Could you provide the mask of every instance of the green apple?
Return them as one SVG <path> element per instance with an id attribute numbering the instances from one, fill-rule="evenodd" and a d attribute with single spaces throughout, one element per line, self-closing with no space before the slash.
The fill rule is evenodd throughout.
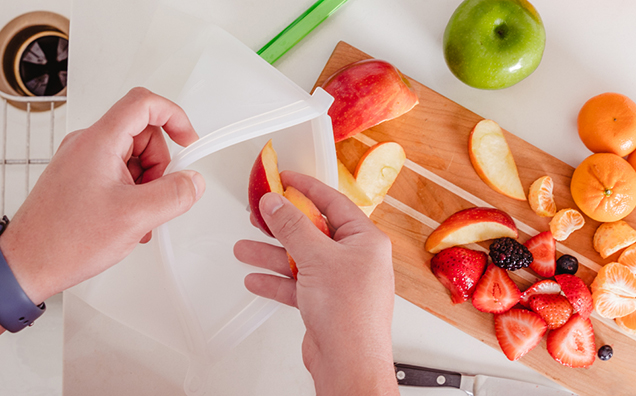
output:
<path id="1" fill-rule="evenodd" d="M 545 45 L 545 32 L 541 18 L 535 8 L 527 0 L 464 0 L 450 18 L 444 33 L 443 44 L 445 60 L 452 73 L 463 82 L 472 87 L 483 89 L 499 89 L 509 87 L 521 81 L 535 70 L 541 61 Z"/>

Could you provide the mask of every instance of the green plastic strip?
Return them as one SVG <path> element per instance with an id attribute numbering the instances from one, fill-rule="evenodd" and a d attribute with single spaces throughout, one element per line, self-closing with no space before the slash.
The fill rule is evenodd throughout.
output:
<path id="1" fill-rule="evenodd" d="M 308 34 L 338 9 L 342 5 L 348 0 L 319 0 L 308 9 L 280 33 L 257 52 L 263 59 L 272 64 L 304 38 Z"/>

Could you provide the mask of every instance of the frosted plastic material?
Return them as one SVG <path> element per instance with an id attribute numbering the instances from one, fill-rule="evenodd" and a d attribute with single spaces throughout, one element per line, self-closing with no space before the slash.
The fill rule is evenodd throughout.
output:
<path id="1" fill-rule="evenodd" d="M 245 275 L 257 269 L 236 261 L 232 253 L 234 243 L 240 239 L 252 239 L 276 243 L 250 224 L 247 195 L 249 172 L 261 149 L 270 138 L 278 154 L 280 170 L 289 169 L 312 175 L 332 186 L 337 187 L 336 157 L 331 124 L 326 112 L 334 99 L 320 89 L 310 96 L 248 48 L 218 27 L 212 25 L 204 33 L 208 43 L 184 86 L 178 101 L 190 118 L 201 139 L 180 152 L 173 146 L 173 159 L 165 173 L 191 168 L 202 173 L 206 181 L 206 193 L 188 213 L 158 228 L 151 243 L 137 248 L 125 262 L 74 288 L 72 292 L 97 310 L 141 333 L 188 356 L 191 363 L 183 385 L 187 395 L 196 396 L 205 394 L 208 387 L 206 374 L 214 365 L 269 317 L 278 307 L 278 303 L 256 297 L 245 289 L 243 282 Z"/>

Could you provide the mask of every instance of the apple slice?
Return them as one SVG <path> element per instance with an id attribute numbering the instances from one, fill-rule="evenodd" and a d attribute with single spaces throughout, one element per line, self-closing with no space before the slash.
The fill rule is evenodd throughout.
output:
<path id="1" fill-rule="evenodd" d="M 467 244 L 492 239 L 504 237 L 510 237 L 516 239 L 519 235 L 513 219 L 506 213 L 496 208 L 474 207 L 459 211 L 450 216 L 439 225 L 429 236 L 425 244 L 425 249 L 431 253 L 437 253 L 444 249 L 454 246 Z"/>
<path id="2" fill-rule="evenodd" d="M 339 185 L 338 190 L 342 193 L 358 206 L 369 206 L 374 204 L 358 184 L 353 176 L 342 162 L 338 159 L 337 161 L 338 167 Z"/>
<path id="3" fill-rule="evenodd" d="M 412 109 L 418 102 L 418 98 L 407 79 L 392 65 L 385 61 L 372 59 L 355 62 L 338 70 L 323 83 L 322 88 L 334 97 L 334 102 L 327 113 L 332 120 L 335 142 L 341 141 L 382 122 L 398 117 Z"/>
<path id="4" fill-rule="evenodd" d="M 270 192 L 274 192 L 283 195 L 283 187 L 278 170 L 277 161 L 277 155 L 272 145 L 272 141 L 270 139 L 263 148 L 254 163 L 250 173 L 248 189 L 248 199 L 250 208 L 255 217 L 258 228 L 259 228 L 267 234 L 273 237 L 260 212 L 259 203 L 262 196 Z"/>
<path id="5" fill-rule="evenodd" d="M 502 194 L 511 198 L 524 201 L 526 200 L 525 192 L 520 180 L 514 159 L 505 138 L 502 130 L 496 122 L 487 119 L 479 122 L 473 129 L 470 134 L 468 147 L 470 159 L 475 170 L 480 177 L 489 187 Z"/>
<path id="6" fill-rule="evenodd" d="M 406 155 L 402 146 L 394 142 L 382 142 L 375 145 L 368 150 L 360 160 L 354 173 L 355 180 L 360 187 L 372 201 L 372 204 L 367 206 L 361 206 L 361 208 L 369 217 L 373 211 L 383 200 L 388 191 L 396 179 L 406 159 Z"/>
<path id="7" fill-rule="evenodd" d="M 292 186 L 288 186 L 285 190 L 283 195 L 309 218 L 323 233 L 329 237 L 331 237 L 327 222 L 313 202 L 298 190 Z M 293 276 L 296 280 L 298 271 L 296 264 L 293 258 L 287 252 L 288 259 Z"/>

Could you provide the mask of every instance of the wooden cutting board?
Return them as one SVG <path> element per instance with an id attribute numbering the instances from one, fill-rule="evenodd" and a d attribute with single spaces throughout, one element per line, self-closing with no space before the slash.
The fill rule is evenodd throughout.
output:
<path id="1" fill-rule="evenodd" d="M 467 150 L 468 136 L 475 124 L 483 118 L 410 78 L 421 102 L 406 115 L 371 128 L 355 137 L 337 144 L 338 157 L 352 172 L 363 153 L 376 142 L 395 141 L 403 146 L 407 155 L 406 164 L 383 202 L 370 217 L 392 240 L 397 294 L 496 349 L 500 350 L 494 331 L 493 315 L 477 311 L 470 302 L 453 306 L 447 291 L 432 274 L 429 261 L 432 255 L 424 250 L 425 239 L 439 223 L 459 210 L 475 206 L 492 206 L 505 211 L 515 219 L 520 232 L 519 240 L 523 242 L 540 232 L 549 230 L 549 218 L 538 217 L 526 202 L 514 200 L 495 192 L 481 180 L 472 167 Z M 614 357 L 608 361 L 598 360 L 588 369 L 572 369 L 557 363 L 547 352 L 544 337 L 540 345 L 520 359 L 521 362 L 581 395 L 636 395 L 636 339 L 622 332 L 612 320 L 603 319 L 594 313 L 592 317 L 597 348 L 608 343 L 614 347 Z M 568 189 L 574 168 L 510 133 L 505 131 L 507 141 L 515 159 L 523 185 L 527 192 L 532 182 L 545 174 L 552 177 L 557 208 L 576 208 Z M 581 264 L 577 275 L 589 285 L 602 265 L 617 259 L 618 253 L 604 260 L 592 247 L 592 237 L 599 223 L 587 218 L 584 228 L 575 232 L 565 241 L 557 244 L 558 256 L 565 253 L 575 255 Z M 341 41 L 337 46 L 317 81 L 317 87 L 338 69 L 350 63 L 372 57 Z M 523 291 L 538 278 L 528 269 L 510 273 L 513 279 Z M 626 220 L 633 228 L 636 224 L 636 214 L 631 214 Z"/>

